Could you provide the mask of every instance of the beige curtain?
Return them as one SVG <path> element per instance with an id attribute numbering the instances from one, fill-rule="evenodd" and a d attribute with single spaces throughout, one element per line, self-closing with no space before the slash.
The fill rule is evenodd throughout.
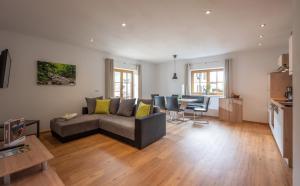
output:
<path id="1" fill-rule="evenodd" d="M 106 58 L 105 61 L 105 98 L 109 98 L 114 96 L 114 85 L 113 87 L 114 79 L 114 64 L 113 59 Z"/>
<path id="2" fill-rule="evenodd" d="M 137 65 L 138 77 L 138 97 L 141 98 L 142 98 L 142 72 L 141 65 Z"/>
<path id="3" fill-rule="evenodd" d="M 186 95 L 190 95 L 189 84 L 189 73 L 191 66 L 190 64 L 185 64 L 185 68 L 184 83 L 184 94 Z"/>
<path id="4" fill-rule="evenodd" d="M 232 69 L 232 61 L 234 60 L 230 59 L 226 59 L 225 62 L 225 70 L 224 68 L 225 75 L 225 79 L 224 94 L 225 98 L 230 98 L 232 93 L 232 71 L 231 73 Z"/>

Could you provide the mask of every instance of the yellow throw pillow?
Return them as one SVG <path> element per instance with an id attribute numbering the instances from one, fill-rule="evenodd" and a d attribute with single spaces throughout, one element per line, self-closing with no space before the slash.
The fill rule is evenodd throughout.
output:
<path id="1" fill-rule="evenodd" d="M 97 99 L 96 101 L 95 114 L 109 114 L 110 101 L 109 99 L 105 99 L 103 100 Z"/>
<path id="2" fill-rule="evenodd" d="M 138 119 L 148 116 L 150 113 L 151 105 L 147 104 L 145 104 L 142 102 L 140 102 L 140 103 L 137 110 L 136 114 L 136 118 Z"/>

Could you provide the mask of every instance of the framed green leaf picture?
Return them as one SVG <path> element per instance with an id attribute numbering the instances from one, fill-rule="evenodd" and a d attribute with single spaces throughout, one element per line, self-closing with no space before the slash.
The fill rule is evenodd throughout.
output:
<path id="1" fill-rule="evenodd" d="M 37 84 L 40 85 L 65 85 L 74 86 L 76 83 L 76 65 L 65 64 L 49 62 L 39 61 L 37 61 Z"/>

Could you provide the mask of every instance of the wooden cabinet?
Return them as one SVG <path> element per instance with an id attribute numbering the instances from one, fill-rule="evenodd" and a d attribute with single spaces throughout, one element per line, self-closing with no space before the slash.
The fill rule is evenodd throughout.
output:
<path id="1" fill-rule="evenodd" d="M 242 122 L 243 120 L 242 114 L 243 112 L 243 101 L 242 99 L 230 98 L 220 98 L 219 101 L 219 119 L 224 121 L 235 122 Z"/>
<path id="2" fill-rule="evenodd" d="M 289 39 L 289 75 L 292 75 L 293 73 L 293 42 L 292 44 L 293 40 L 293 36 L 291 35 Z"/>
<path id="3" fill-rule="evenodd" d="M 291 75 L 290 77 L 288 72 L 272 72 L 271 74 L 270 72 L 269 83 L 270 98 L 281 99 L 283 100 L 286 99 L 284 96 L 285 95 L 286 87 L 291 86 L 292 86 L 292 77 Z"/>
<path id="4" fill-rule="evenodd" d="M 284 66 L 288 67 L 289 65 L 289 54 L 283 54 L 279 56 L 277 64 L 278 64 L 278 67 Z"/>

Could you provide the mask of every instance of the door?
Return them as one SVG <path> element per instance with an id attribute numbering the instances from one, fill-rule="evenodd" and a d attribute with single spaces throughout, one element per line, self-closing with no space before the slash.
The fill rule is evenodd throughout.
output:
<path id="1" fill-rule="evenodd" d="M 114 96 L 126 99 L 130 99 L 133 98 L 133 71 L 126 70 L 120 69 L 115 69 L 114 72 Z"/>

